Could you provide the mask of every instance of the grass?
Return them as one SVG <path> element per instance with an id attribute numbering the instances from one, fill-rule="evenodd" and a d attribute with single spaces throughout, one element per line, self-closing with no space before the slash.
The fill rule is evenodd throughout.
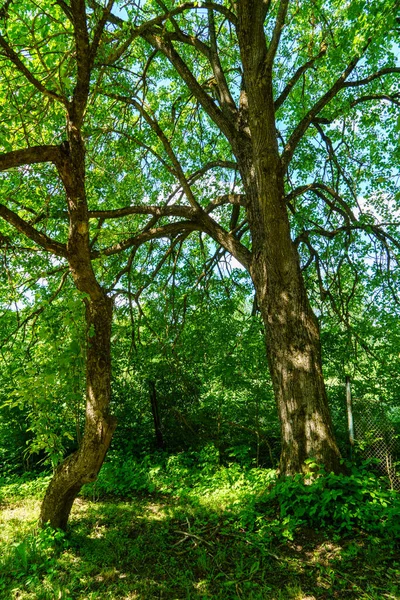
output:
<path id="1" fill-rule="evenodd" d="M 124 499 L 107 496 L 103 492 L 111 482 L 101 478 L 96 486 L 86 490 L 74 505 L 67 534 L 36 528 L 40 501 L 49 478 L 39 477 L 30 481 L 3 482 L 0 492 L 1 505 L 0 528 L 0 599 L 5 600 L 64 600 L 149 599 L 281 600 L 344 599 L 371 600 L 400 598 L 400 557 L 396 539 L 359 528 L 312 527 L 303 519 L 290 522 L 290 518 L 279 516 L 276 505 L 265 510 L 270 488 L 274 481 L 274 472 L 257 469 L 243 469 L 235 465 L 221 469 L 204 462 L 197 471 L 191 464 L 184 477 L 185 464 L 178 460 L 172 468 L 147 466 L 147 488 L 157 487 L 150 493 L 143 483 L 144 467 L 138 466 L 134 479 L 140 491 L 130 491 Z"/>

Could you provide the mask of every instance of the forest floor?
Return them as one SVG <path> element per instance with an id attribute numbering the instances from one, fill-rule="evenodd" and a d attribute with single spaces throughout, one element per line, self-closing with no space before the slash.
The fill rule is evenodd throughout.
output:
<path id="1" fill-rule="evenodd" d="M 169 494 L 142 492 L 123 500 L 96 497 L 96 487 L 75 501 L 67 533 L 50 529 L 38 530 L 37 523 L 41 497 L 49 479 L 43 476 L 28 480 L 3 481 L 0 492 L 0 600 L 57 600 L 144 599 L 187 600 L 191 599 L 248 600 L 400 599 L 400 555 L 398 546 L 361 530 L 336 531 L 332 528 L 317 530 L 304 524 L 285 530 L 281 523 L 278 535 L 277 522 L 261 514 L 261 510 L 243 483 L 243 477 L 215 485 L 208 493 L 196 491 Z M 256 520 L 269 522 L 269 534 L 254 525 L 254 513 L 250 507 L 258 506 Z"/>

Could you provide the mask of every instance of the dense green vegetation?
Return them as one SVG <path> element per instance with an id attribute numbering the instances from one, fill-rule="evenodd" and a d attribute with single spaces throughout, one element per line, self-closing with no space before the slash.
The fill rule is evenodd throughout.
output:
<path id="1" fill-rule="evenodd" d="M 41 599 L 171 598 L 294 599 L 313 598 L 399 599 L 400 551 L 400 498 L 398 492 L 388 490 L 388 480 L 376 477 L 373 464 L 351 469 L 347 476 L 319 473 L 318 478 L 277 479 L 276 467 L 279 457 L 279 431 L 269 379 L 259 377 L 265 372 L 262 334 L 258 317 L 252 316 L 248 285 L 240 270 L 229 280 L 214 273 L 200 292 L 190 287 L 188 279 L 182 282 L 188 297 L 184 328 L 171 309 L 159 311 L 161 290 L 150 289 L 147 301 L 143 301 L 144 320 L 136 332 L 134 349 L 127 321 L 128 307 L 121 306 L 114 324 L 113 345 L 114 354 L 113 405 L 120 424 L 97 482 L 84 488 L 73 511 L 68 532 L 37 529 L 38 506 L 51 476 L 48 472 L 76 444 L 77 418 L 72 390 L 82 395 L 82 375 L 63 367 L 70 354 L 82 353 L 74 344 L 80 307 L 71 305 L 72 320 L 50 306 L 38 323 L 42 335 L 14 338 L 4 373 L 1 420 L 2 442 L 0 589 L 4 598 Z M 349 454 L 345 408 L 344 376 L 349 366 L 346 351 L 349 335 L 332 320 L 322 335 L 325 341 L 326 371 L 337 434 L 344 456 Z M 373 362 L 367 351 L 358 350 L 359 363 L 351 365 L 353 386 L 364 407 L 387 403 L 391 408 L 395 427 L 397 380 L 387 373 L 387 360 Z M 155 380 L 165 449 L 157 451 L 148 384 Z M 385 347 L 379 322 L 373 326 L 365 315 L 363 325 L 372 349 L 379 343 L 390 358 L 397 344 L 390 336 Z M 164 293 L 164 306 L 172 307 L 170 295 L 176 294 L 174 310 L 179 311 L 180 285 Z M 31 390 L 47 390 L 42 406 Z M 362 448 L 358 447 L 356 463 L 361 464 Z M 369 379 L 373 367 L 380 378 Z"/>
<path id="2" fill-rule="evenodd" d="M 400 599 L 400 300 L 399 296 L 400 130 L 399 0 L 256 0 L 189 2 L 143 0 L 2 0 L 0 8 L 0 600 L 188 599 L 245 600 Z"/>
<path id="3" fill-rule="evenodd" d="M 399 595 L 400 556 L 399 547 L 400 500 L 398 494 L 388 491 L 370 472 L 353 470 L 348 476 L 325 476 L 305 485 L 301 479 L 276 482 L 274 471 L 232 463 L 225 466 L 218 465 L 218 453 L 212 445 L 200 452 L 149 455 L 140 460 L 126 459 L 113 455 L 95 485 L 86 488 L 73 510 L 70 531 L 66 533 L 36 526 L 38 505 L 49 478 L 22 478 L 2 485 L 0 588 L 2 598 L 39 599 L 78 599 L 149 598 L 187 599 L 192 598 L 298 600 L 310 598 L 398 599 Z"/>

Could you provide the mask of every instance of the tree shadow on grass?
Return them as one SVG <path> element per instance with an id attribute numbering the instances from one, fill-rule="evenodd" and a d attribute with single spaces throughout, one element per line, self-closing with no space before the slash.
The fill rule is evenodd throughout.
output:
<path id="1" fill-rule="evenodd" d="M 213 509 L 202 504 L 202 499 L 176 500 L 170 498 L 148 497 L 126 501 L 90 502 L 80 499 L 74 508 L 69 529 L 66 535 L 48 530 L 39 533 L 32 531 L 9 548 L 1 560 L 0 597 L 6 599 L 66 600 L 135 599 L 195 600 L 208 598 L 218 600 L 288 600 L 341 598 L 352 599 L 398 598 L 395 581 L 395 568 L 389 563 L 394 560 L 379 551 L 378 539 L 374 548 L 371 540 L 359 535 L 356 539 L 340 539 L 332 533 L 317 533 L 313 530 L 302 529 L 293 541 L 285 541 L 259 534 L 251 525 L 243 527 L 253 498 L 234 508 Z M 372 570 L 366 561 L 375 560 Z"/>

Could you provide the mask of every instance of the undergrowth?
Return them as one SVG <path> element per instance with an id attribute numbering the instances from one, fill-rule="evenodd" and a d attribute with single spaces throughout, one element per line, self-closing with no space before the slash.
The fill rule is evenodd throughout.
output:
<path id="1" fill-rule="evenodd" d="M 220 465 L 215 447 L 207 447 L 200 453 L 184 453 L 172 456 L 160 453 L 135 460 L 112 456 L 104 466 L 97 482 L 85 488 L 74 506 L 67 534 L 49 529 L 38 530 L 36 521 L 41 498 L 50 476 L 1 482 L 0 599 L 87 600 L 120 598 L 167 599 L 263 600 L 344 598 L 357 599 L 400 599 L 399 576 L 400 502 L 398 493 L 388 491 L 384 484 L 365 467 L 351 470 L 349 474 L 336 476 L 319 470 L 319 476 L 279 479 L 274 471 L 254 468 L 247 464 Z"/>
<path id="2" fill-rule="evenodd" d="M 359 467 L 348 465 L 349 474 L 334 475 L 318 467 L 318 475 L 277 478 L 276 470 L 255 468 L 234 462 L 226 466 L 219 464 L 218 453 L 214 446 L 208 446 L 200 452 L 188 452 L 170 456 L 163 453 L 147 455 L 140 460 L 123 460 L 117 455 L 112 456 L 104 466 L 96 483 L 85 487 L 82 493 L 84 497 L 95 499 L 117 497 L 124 498 L 135 497 L 139 494 L 168 496 L 191 503 L 207 506 L 219 505 L 224 507 L 225 513 L 240 514 L 239 526 L 245 525 L 268 537 L 281 536 L 292 539 L 297 529 L 307 526 L 317 530 L 335 530 L 344 535 L 351 534 L 356 530 L 380 536 L 388 543 L 395 546 L 400 537 L 400 498 L 397 492 L 389 490 L 385 480 L 376 476 L 370 469 L 370 464 L 366 463 Z"/>

